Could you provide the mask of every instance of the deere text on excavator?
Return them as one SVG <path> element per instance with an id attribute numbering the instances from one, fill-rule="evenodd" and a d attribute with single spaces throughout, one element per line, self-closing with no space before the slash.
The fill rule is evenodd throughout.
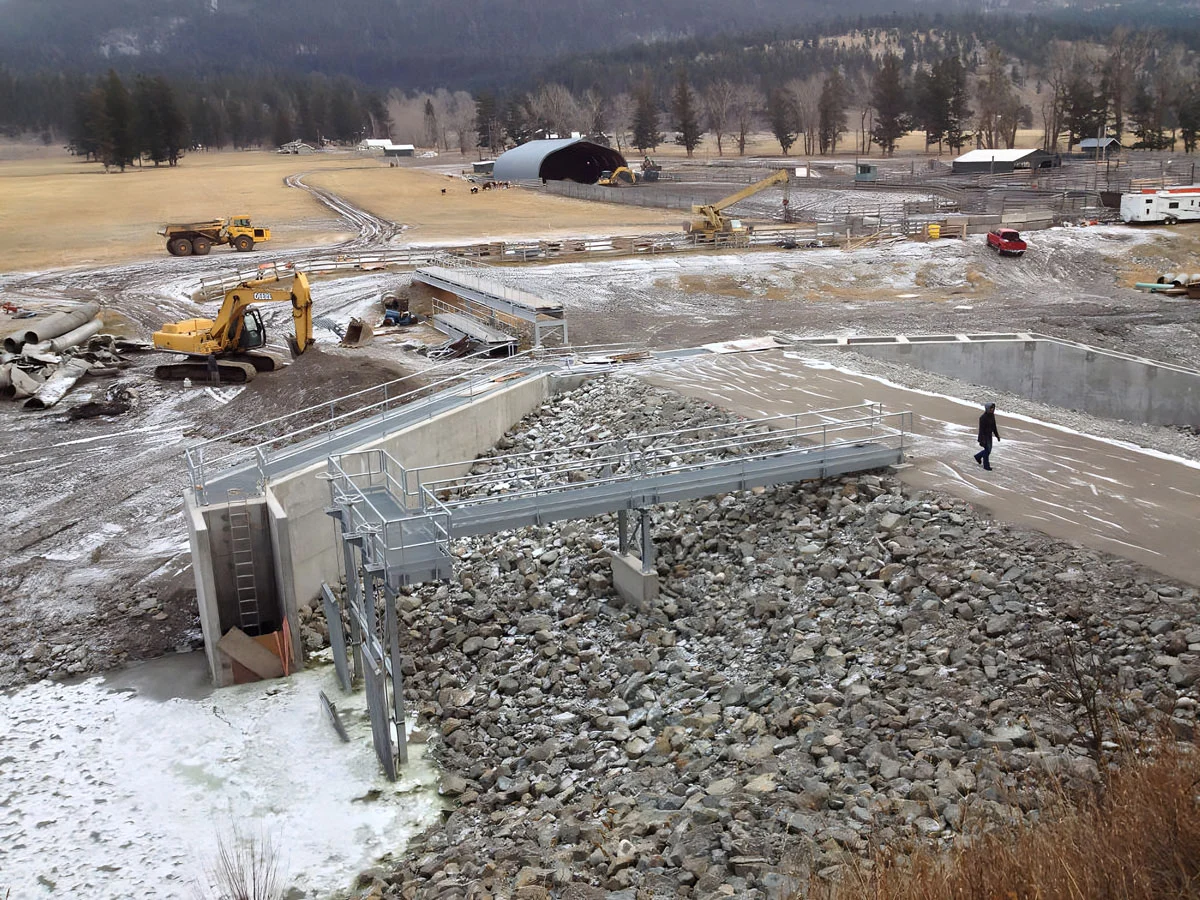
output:
<path id="1" fill-rule="evenodd" d="M 698 240 L 710 242 L 720 238 L 749 233 L 749 229 L 739 221 L 723 214 L 725 209 L 760 192 L 777 184 L 787 185 L 789 181 L 789 171 L 784 169 L 712 204 L 692 206 L 694 219 L 684 224 L 684 228 L 687 233 L 696 235 Z M 785 208 L 787 200 L 785 195 Z"/>
<path id="2" fill-rule="evenodd" d="M 312 302 L 307 275 L 297 270 L 289 285 L 282 283 L 277 275 L 243 282 L 226 292 L 216 318 L 212 320 L 199 318 L 164 324 L 152 337 L 156 349 L 185 353 L 190 359 L 156 366 L 155 376 L 162 380 L 218 381 L 222 383 L 246 383 L 259 372 L 276 370 L 276 358 L 261 352 L 252 352 L 267 345 L 267 332 L 261 315 L 254 303 L 291 302 L 295 334 L 287 336 L 293 357 L 303 353 L 313 341 Z"/>

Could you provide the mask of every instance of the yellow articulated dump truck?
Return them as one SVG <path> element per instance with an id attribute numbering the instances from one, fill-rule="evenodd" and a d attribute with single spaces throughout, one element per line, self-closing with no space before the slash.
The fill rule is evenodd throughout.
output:
<path id="1" fill-rule="evenodd" d="M 228 244 L 238 251 L 246 252 L 252 250 L 257 244 L 270 240 L 271 234 L 269 228 L 253 226 L 249 216 L 234 216 L 226 219 L 216 219 L 204 222 L 183 224 L 166 224 L 157 233 L 165 238 L 167 251 L 173 256 L 207 255 L 213 245 Z"/>

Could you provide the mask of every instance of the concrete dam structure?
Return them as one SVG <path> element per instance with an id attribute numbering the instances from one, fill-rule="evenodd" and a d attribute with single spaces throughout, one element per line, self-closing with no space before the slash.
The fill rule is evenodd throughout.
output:
<path id="1" fill-rule="evenodd" d="M 899 363 L 1053 405 L 1104 417 L 1154 425 L 1200 428 L 1200 371 L 1039 334 L 955 334 L 908 336 L 859 336 L 810 340 L 803 343 L 835 345 L 857 353 Z"/>

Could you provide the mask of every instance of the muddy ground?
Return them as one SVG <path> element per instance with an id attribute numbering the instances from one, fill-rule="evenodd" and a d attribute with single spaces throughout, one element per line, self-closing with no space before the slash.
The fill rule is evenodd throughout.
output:
<path id="1" fill-rule="evenodd" d="M 152 381 L 153 355 L 140 356 L 124 379 L 138 395 L 135 411 L 114 420 L 69 421 L 65 410 L 107 387 L 100 383 L 75 389 L 59 408 L 41 414 L 23 412 L 14 404 L 0 405 L 0 549 L 7 561 L 0 574 L 0 687 L 49 674 L 64 676 L 196 643 L 198 635 L 180 498 L 188 479 L 182 453 L 185 446 L 389 379 L 421 363 L 384 342 L 365 350 L 339 350 L 334 333 L 321 329 L 317 349 L 283 372 L 261 378 L 247 388 L 192 389 Z M 671 348 L 774 332 L 788 334 L 1036 331 L 1186 365 L 1200 358 L 1200 315 L 1197 304 L 1139 293 L 1126 285 L 1150 272 L 1199 268 L 1196 238 L 1186 231 L 1105 227 L 1031 233 L 1031 251 L 1022 259 L 999 259 L 984 249 L 983 238 L 922 244 L 907 242 L 848 251 L 829 249 L 690 255 L 507 269 L 496 277 L 565 302 L 574 344 L 610 342 Z M 3 298 L 35 308 L 70 300 L 99 300 L 126 336 L 145 338 L 163 322 L 215 311 L 190 299 L 201 277 L 229 267 L 228 260 L 162 258 L 95 269 L 0 275 Z M 316 317 L 343 323 L 352 315 L 376 315 L 379 292 L 407 285 L 404 274 L 375 273 L 313 283 Z M 389 224 L 367 214 L 354 217 L 358 247 L 395 236 Z M 263 309 L 278 337 L 287 326 L 287 310 Z"/>

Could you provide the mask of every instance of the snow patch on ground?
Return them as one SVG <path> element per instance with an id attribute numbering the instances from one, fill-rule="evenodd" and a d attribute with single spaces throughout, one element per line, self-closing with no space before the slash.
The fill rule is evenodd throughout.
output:
<path id="1" fill-rule="evenodd" d="M 362 694 L 342 696 L 331 667 L 310 669 L 285 679 L 213 691 L 200 685 L 206 672 L 202 654 L 161 660 L 108 679 L 96 677 L 77 684 L 39 682 L 4 696 L 5 715 L 0 724 L 0 893 L 9 888 L 16 899 L 67 896 L 99 900 L 190 896 L 213 861 L 218 839 L 236 823 L 244 835 L 269 835 L 278 845 L 283 872 L 304 898 L 342 894 L 357 873 L 385 854 L 401 850 L 409 837 L 432 824 L 439 815 L 435 770 L 422 759 L 423 746 L 410 747 L 412 762 L 395 785 L 386 780 L 373 753 Z M 321 689 L 338 705 L 352 740 L 342 744 L 324 715 L 318 698 Z M 191 688 L 170 691 L 181 680 Z"/>

